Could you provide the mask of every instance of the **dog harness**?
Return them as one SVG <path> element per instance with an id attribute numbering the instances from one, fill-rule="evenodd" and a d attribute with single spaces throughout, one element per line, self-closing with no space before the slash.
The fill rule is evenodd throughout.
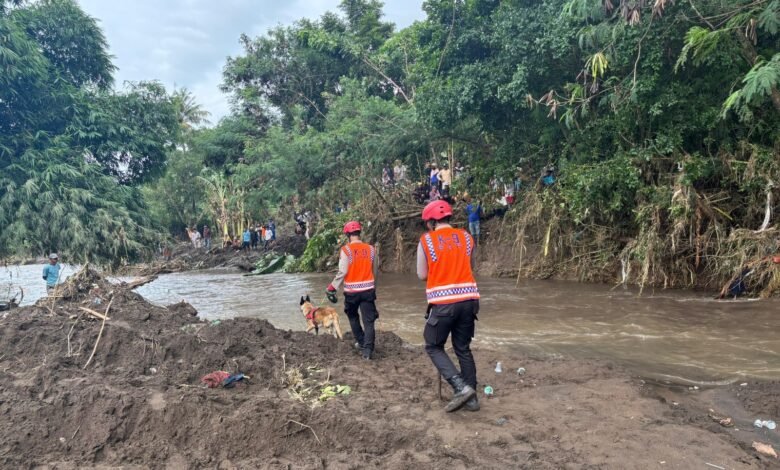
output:
<path id="1" fill-rule="evenodd" d="M 314 321 L 316 313 L 319 309 L 320 308 L 312 308 L 305 316 L 307 320 Z"/>

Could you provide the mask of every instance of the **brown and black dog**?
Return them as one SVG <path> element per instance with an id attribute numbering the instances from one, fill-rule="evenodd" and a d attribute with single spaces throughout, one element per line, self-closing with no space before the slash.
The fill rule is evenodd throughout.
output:
<path id="1" fill-rule="evenodd" d="M 323 307 L 315 308 L 312 303 L 308 295 L 300 298 L 300 307 L 302 312 L 305 317 L 307 324 L 307 333 L 314 329 L 317 335 L 320 327 L 328 328 L 329 332 L 338 338 L 343 339 L 342 333 L 339 324 L 339 316 L 337 311 L 331 307 Z"/>

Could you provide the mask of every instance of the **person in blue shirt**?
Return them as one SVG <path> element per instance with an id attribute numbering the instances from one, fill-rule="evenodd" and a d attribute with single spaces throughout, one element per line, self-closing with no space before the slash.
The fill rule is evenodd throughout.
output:
<path id="1" fill-rule="evenodd" d="M 544 186 L 548 187 L 554 184 L 556 179 L 555 176 L 555 168 L 553 164 L 548 164 L 544 169 L 542 173 L 542 181 Z"/>
<path id="2" fill-rule="evenodd" d="M 46 281 L 47 293 L 56 288 L 59 279 L 61 266 L 58 262 L 58 257 L 57 253 L 51 253 L 49 256 L 49 264 L 44 267 L 42 277 Z"/>
<path id="3" fill-rule="evenodd" d="M 273 219 L 269 219 L 268 228 L 271 232 L 271 236 L 270 240 L 275 242 L 276 238 L 276 227 L 275 223 Z"/>
<path id="4" fill-rule="evenodd" d="M 242 250 L 246 250 L 248 251 L 250 249 L 251 235 L 249 228 L 246 228 L 244 232 L 243 233 L 243 237 Z"/>
<path id="5" fill-rule="evenodd" d="M 466 213 L 468 218 L 469 230 L 476 243 L 479 243 L 480 227 L 480 219 L 482 212 L 481 202 L 474 204 L 470 199 L 469 203 L 466 208 Z"/>

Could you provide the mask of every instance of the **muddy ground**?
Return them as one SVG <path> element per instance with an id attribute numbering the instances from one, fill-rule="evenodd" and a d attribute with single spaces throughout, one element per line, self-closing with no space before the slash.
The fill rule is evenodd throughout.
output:
<path id="1" fill-rule="evenodd" d="M 752 430 L 750 423 L 756 414 L 777 419 L 780 383 L 751 383 L 745 386 L 696 391 L 660 387 L 646 383 L 609 364 L 566 358 L 533 358 L 477 349 L 481 385 L 490 384 L 496 396 L 482 400 L 483 411 L 444 413 L 433 368 L 421 349 L 404 343 L 391 332 L 380 331 L 376 361 L 364 362 L 346 340 L 278 330 L 262 319 L 240 319 L 211 323 L 199 321 L 193 308 L 184 302 L 167 308 L 152 306 L 135 293 L 107 283 L 95 274 L 81 274 L 69 282 L 63 298 L 43 299 L 36 305 L 15 310 L 0 319 L 0 467 L 60 469 L 85 468 L 256 468 L 289 469 L 430 468 L 434 469 L 693 468 L 761 469 L 778 467 L 778 461 L 759 455 L 749 447 L 753 439 L 777 445 L 777 434 Z M 206 389 L 199 379 L 214 370 L 245 373 L 252 378 L 232 389 Z M 709 403 L 719 404 L 735 418 L 736 426 L 725 429 L 707 416 Z M 78 307 L 104 312 L 109 303 L 108 319 L 91 363 L 85 368 L 102 324 Z M 349 385 L 350 393 L 320 400 L 325 386 Z M 497 359 L 503 362 L 504 373 L 496 374 L 493 370 Z M 514 372 L 521 366 L 527 369 L 523 376 Z M 350 329 L 342 314 L 342 328 Z"/>
<path id="2" fill-rule="evenodd" d="M 262 249 L 262 243 L 257 249 L 246 251 L 220 247 L 217 240 L 208 251 L 204 248 L 194 249 L 191 243 L 180 243 L 174 246 L 167 260 L 160 256 L 149 262 L 130 265 L 118 269 L 115 274 L 127 276 L 141 276 L 215 268 L 236 268 L 243 271 L 252 271 L 255 267 L 256 262 L 269 253 L 284 254 L 291 254 L 297 257 L 301 255 L 305 249 L 307 241 L 304 236 L 296 235 L 281 237 L 275 241 L 266 249 Z"/>

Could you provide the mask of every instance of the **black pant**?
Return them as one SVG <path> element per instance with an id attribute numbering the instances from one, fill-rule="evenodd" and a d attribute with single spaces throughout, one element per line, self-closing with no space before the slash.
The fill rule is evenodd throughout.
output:
<path id="1" fill-rule="evenodd" d="M 357 293 L 345 293 L 345 312 L 349 320 L 352 332 L 356 340 L 362 347 L 364 351 L 370 353 L 374 351 L 375 343 L 375 328 L 374 324 L 379 315 L 375 305 L 376 295 L 375 290 L 371 290 Z M 358 309 L 362 315 L 362 328 Z"/>
<path id="2" fill-rule="evenodd" d="M 475 362 L 470 349 L 470 344 L 475 332 L 475 323 L 479 310 L 479 300 L 470 300 L 446 305 L 433 305 L 424 330 L 425 349 L 437 369 L 445 379 L 449 379 L 456 375 L 460 375 L 467 384 L 475 388 L 477 383 Z M 452 335 L 452 345 L 460 365 L 460 374 L 443 347 L 451 333 Z"/>

